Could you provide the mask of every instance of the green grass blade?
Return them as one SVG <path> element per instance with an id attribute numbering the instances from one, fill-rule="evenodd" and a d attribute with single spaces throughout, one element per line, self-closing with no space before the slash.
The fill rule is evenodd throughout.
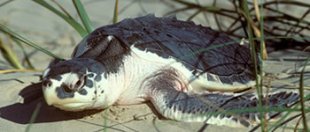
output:
<path id="1" fill-rule="evenodd" d="M 60 17 L 73 27 L 82 37 L 86 36 L 88 34 L 86 30 L 75 20 L 71 17 L 70 16 L 66 16 L 66 15 L 55 8 L 46 2 L 47 1 L 41 0 L 33 0 L 33 1 L 42 6 L 46 8 L 54 13 Z"/>
<path id="2" fill-rule="evenodd" d="M 260 6 L 259 11 L 260 16 L 259 20 L 260 26 L 260 30 L 261 34 L 259 38 L 260 40 L 260 51 L 259 49 L 260 55 L 258 59 L 259 63 L 259 72 L 260 70 L 259 74 L 260 78 L 259 82 L 260 81 L 257 85 L 260 85 L 257 88 L 258 95 L 262 95 L 263 94 L 262 91 L 263 83 L 264 79 L 263 74 L 263 66 L 264 68 L 263 63 L 264 65 L 263 60 L 265 55 L 264 53 L 265 47 L 264 38 L 265 40 L 264 35 L 264 19 L 263 8 L 264 7 Z M 263 117 L 264 113 L 264 112 L 259 113 L 263 116 L 261 117 L 262 125 L 262 131 L 266 130 L 268 129 L 264 127 L 268 127 L 264 125 L 265 118 Z M 261 106 L 262 104 L 262 98 L 260 98 L 259 101 L 260 104 L 258 105 Z M 264 97 L 262 96 L 261 96 L 259 97 Z M 249 14 L 249 9 L 248 12 Z M 261 2 L 260 0 L 259 2 Z M 253 44 L 254 46 L 254 43 Z M 256 65 L 255 66 L 256 68 Z"/>
<path id="3" fill-rule="evenodd" d="M 80 0 L 72 0 L 73 3 L 76 9 L 83 24 L 85 28 L 88 33 L 91 33 L 93 30 L 91 23 L 86 11 L 85 10 L 85 9 Z"/>
<path id="4" fill-rule="evenodd" d="M 115 0 L 115 4 L 113 18 L 113 23 L 117 23 L 118 21 L 118 0 Z"/>
<path id="5" fill-rule="evenodd" d="M 30 41 L 18 34 L 11 30 L 7 27 L 4 25 L 0 24 L 0 31 L 1 31 L 9 35 L 15 39 L 17 39 L 19 41 L 23 42 L 24 44 L 28 44 L 27 45 L 32 47 L 46 54 L 55 58 L 61 59 L 63 58 L 59 57 L 45 49 Z"/>
<path id="6" fill-rule="evenodd" d="M 251 17 L 250 12 L 248 6 L 249 5 L 247 0 L 242 0 L 242 5 L 241 5 L 244 12 L 244 17 L 246 18 L 247 22 L 247 32 L 249 39 L 251 49 L 251 53 L 252 59 L 254 63 L 255 66 L 254 71 L 255 69 L 255 74 L 258 75 L 258 72 L 257 65 L 258 67 L 255 46 L 254 40 L 253 33 L 251 26 Z M 255 79 L 256 83 L 256 87 L 259 103 L 258 102 L 258 107 L 259 109 L 263 108 L 262 105 L 263 94 L 262 93 L 262 87 L 260 87 L 261 85 L 257 78 Z M 262 131 L 266 130 L 265 129 L 265 122 L 266 122 L 264 117 L 265 113 L 265 112 L 261 110 L 259 111 L 260 115 L 260 119 L 262 123 Z"/>
<path id="7" fill-rule="evenodd" d="M 24 57 L 25 63 L 29 66 L 27 67 L 31 69 L 35 69 L 35 68 L 31 62 L 29 56 L 28 56 L 26 51 L 24 47 L 21 42 L 13 38 L 14 42 L 21 48 L 22 52 L 23 53 L 25 58 Z"/>
<path id="8" fill-rule="evenodd" d="M 304 131 L 308 132 L 309 131 L 307 123 L 305 108 L 306 107 L 304 103 L 305 103 L 304 96 L 304 84 L 303 86 L 304 82 L 303 83 L 304 76 L 304 72 L 307 65 L 310 59 L 310 57 L 308 57 L 302 70 L 300 76 L 300 83 L 299 83 L 300 85 L 299 89 L 300 97 L 301 113 L 302 119 L 304 130 Z"/>
<path id="9" fill-rule="evenodd" d="M 29 132 L 31 127 L 34 122 L 36 118 L 37 117 L 42 105 L 43 104 L 39 103 L 36 105 L 36 107 L 34 111 L 31 116 L 31 118 L 28 125 L 27 126 L 25 130 L 25 132 Z"/>

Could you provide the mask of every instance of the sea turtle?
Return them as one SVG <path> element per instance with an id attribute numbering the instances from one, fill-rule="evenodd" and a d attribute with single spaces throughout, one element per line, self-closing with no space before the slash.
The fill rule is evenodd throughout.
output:
<path id="1" fill-rule="evenodd" d="M 189 22 L 178 20 L 174 17 L 165 17 L 159 18 L 151 15 L 130 19 L 126 19 L 116 24 L 100 27 L 91 33 L 81 41 L 75 49 L 70 60 L 54 60 L 44 72 L 42 81 L 44 97 L 48 104 L 67 111 L 79 111 L 87 109 L 103 109 L 113 105 L 125 105 L 136 104 L 149 101 L 153 104 L 155 109 L 164 117 L 180 121 L 197 122 L 204 122 L 212 124 L 234 126 L 251 126 L 255 121 L 259 121 L 259 112 L 246 112 L 234 114 L 228 110 L 255 108 L 259 103 L 255 93 L 234 93 L 230 91 L 238 91 L 246 89 L 254 85 L 255 74 L 252 72 L 253 64 L 251 60 L 249 49 L 230 39 L 226 34 L 217 32 L 209 28 Z M 278 92 L 267 95 L 263 102 L 264 106 L 288 107 L 297 101 L 299 97 L 297 93 L 291 92 Z M 276 112 L 270 112 L 269 117 L 276 115 Z"/>

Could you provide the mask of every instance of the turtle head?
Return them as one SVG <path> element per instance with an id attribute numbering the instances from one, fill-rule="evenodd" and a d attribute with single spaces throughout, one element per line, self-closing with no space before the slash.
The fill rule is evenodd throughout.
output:
<path id="1" fill-rule="evenodd" d="M 49 66 L 44 72 L 43 75 L 42 84 L 44 97 L 48 105 L 52 105 L 61 109 L 69 111 L 79 111 L 87 109 L 92 109 L 98 107 L 96 105 L 97 95 L 98 97 L 97 90 L 102 86 L 98 86 L 99 82 L 104 81 L 104 68 L 102 64 L 92 59 L 82 58 L 75 58 L 71 60 L 59 61 L 53 61 Z"/>

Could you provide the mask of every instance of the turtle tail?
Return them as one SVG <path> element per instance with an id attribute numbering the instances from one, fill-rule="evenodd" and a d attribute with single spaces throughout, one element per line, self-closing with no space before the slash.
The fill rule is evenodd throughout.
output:
<path id="1" fill-rule="evenodd" d="M 222 125 L 234 127 L 239 127 L 241 126 L 250 127 L 260 122 L 260 113 L 258 109 L 259 103 L 257 95 L 253 93 L 249 93 L 237 95 L 229 94 L 218 93 L 198 94 L 190 94 L 172 89 L 161 89 L 152 93 L 157 95 L 152 96 L 151 100 L 156 108 L 164 117 L 180 121 L 191 122 L 204 122 L 209 124 Z M 272 119 L 281 113 L 275 109 L 275 108 L 279 108 L 277 110 L 290 107 L 299 100 L 299 94 L 294 92 L 282 92 L 278 92 L 267 95 L 262 101 L 263 108 L 268 109 L 264 111 L 266 119 Z"/>

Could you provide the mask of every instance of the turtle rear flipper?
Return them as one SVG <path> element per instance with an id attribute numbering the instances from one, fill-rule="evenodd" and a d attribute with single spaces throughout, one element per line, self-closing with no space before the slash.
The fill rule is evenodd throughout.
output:
<path id="1" fill-rule="evenodd" d="M 179 91 L 174 87 L 181 86 L 175 83 L 179 83 L 177 80 L 177 73 L 171 69 L 170 71 L 166 70 L 166 71 L 160 73 L 153 77 L 149 82 L 148 86 L 150 91 L 148 92 L 150 100 L 158 112 L 165 117 L 171 119 L 188 122 L 205 122 L 209 124 L 223 125 L 227 126 L 236 127 L 244 126 L 246 127 L 250 127 L 261 121 L 259 117 L 260 112 L 257 110 L 258 104 L 258 99 L 256 95 L 252 93 L 242 94 L 237 95 L 235 94 L 211 93 L 205 94 L 193 94 Z M 285 108 L 290 106 L 299 100 L 299 96 L 297 93 L 289 92 L 279 92 L 268 95 L 264 98 L 262 103 L 265 108 L 277 107 L 278 108 Z M 279 112 L 273 111 L 268 111 L 267 116 L 267 120 L 279 114 Z"/>

